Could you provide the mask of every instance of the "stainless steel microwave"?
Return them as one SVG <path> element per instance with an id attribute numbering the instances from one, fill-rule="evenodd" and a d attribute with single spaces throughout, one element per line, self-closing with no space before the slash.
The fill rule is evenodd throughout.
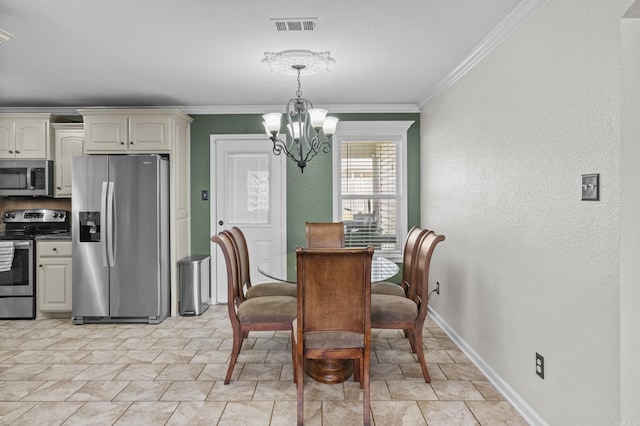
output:
<path id="1" fill-rule="evenodd" d="M 47 196 L 52 197 L 54 193 L 53 161 L 47 160 L 6 160 L 0 160 L 0 197 L 19 196 Z"/>

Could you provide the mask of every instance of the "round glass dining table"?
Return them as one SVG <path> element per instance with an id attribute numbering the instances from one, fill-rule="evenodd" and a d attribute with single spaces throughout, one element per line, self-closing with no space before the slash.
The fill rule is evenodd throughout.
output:
<path id="1" fill-rule="evenodd" d="M 353 373 L 353 361 L 348 359 L 340 360 L 326 360 L 304 359 L 304 368 L 308 375 L 319 382 L 329 384 L 341 383 L 350 377 Z M 296 269 L 296 253 L 292 252 L 285 255 L 274 256 L 263 260 L 258 263 L 258 271 L 267 277 L 279 281 L 288 282 L 296 284 L 297 280 Z M 382 256 L 374 254 L 372 259 L 371 282 L 377 282 L 386 280 L 396 275 L 399 271 L 399 266 L 392 261 Z"/>
<path id="2" fill-rule="evenodd" d="M 266 258 L 259 262 L 257 268 L 260 273 L 267 277 L 278 281 L 294 283 L 297 283 L 296 266 L 296 252 L 291 252 L 286 254 L 274 256 Z M 382 256 L 374 254 L 372 260 L 371 281 L 374 282 L 384 281 L 396 275 L 399 271 L 399 266 L 394 262 Z"/>

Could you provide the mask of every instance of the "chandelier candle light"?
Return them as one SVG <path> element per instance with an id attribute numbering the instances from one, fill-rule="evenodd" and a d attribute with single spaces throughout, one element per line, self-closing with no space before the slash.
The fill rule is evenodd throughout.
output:
<path id="1" fill-rule="evenodd" d="M 295 98 L 290 99 L 286 107 L 287 128 L 289 133 L 289 138 L 284 140 L 279 137 L 282 113 L 270 113 L 263 115 L 263 124 L 267 135 L 273 143 L 273 153 L 277 155 L 283 153 L 293 160 L 303 172 L 306 165 L 313 157 L 321 151 L 328 153 L 331 149 L 331 139 L 336 130 L 338 119 L 334 117 L 326 117 L 327 110 L 315 108 L 310 101 L 302 97 L 300 73 L 309 66 L 312 71 L 318 71 L 318 63 L 324 64 L 324 69 L 328 71 L 328 64 L 334 61 L 329 57 L 328 52 L 316 53 L 308 51 L 286 51 L 276 54 L 266 54 L 267 58 L 263 62 L 270 66 L 272 70 L 281 69 L 283 61 L 289 65 L 290 69 L 297 73 L 297 89 Z M 327 139 L 321 140 L 321 131 Z M 311 65 L 305 62 L 313 61 Z"/>

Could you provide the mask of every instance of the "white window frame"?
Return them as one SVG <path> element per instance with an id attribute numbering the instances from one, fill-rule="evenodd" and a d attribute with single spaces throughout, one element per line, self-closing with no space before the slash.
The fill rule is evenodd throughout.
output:
<path id="1" fill-rule="evenodd" d="M 363 141 L 369 141 L 394 142 L 399 144 L 399 155 L 397 166 L 401 172 L 397 174 L 398 181 L 398 204 L 403 222 L 397 225 L 398 250 L 384 252 L 385 257 L 395 261 L 402 261 L 402 249 L 408 230 L 407 171 L 407 131 L 415 121 L 340 121 L 333 137 L 333 157 L 333 221 L 342 221 L 341 208 L 341 176 L 340 163 L 342 142 Z"/>

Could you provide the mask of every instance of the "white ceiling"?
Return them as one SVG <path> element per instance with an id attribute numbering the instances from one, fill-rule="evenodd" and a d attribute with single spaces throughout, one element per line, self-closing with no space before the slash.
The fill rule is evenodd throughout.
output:
<path id="1" fill-rule="evenodd" d="M 268 106 L 283 105 L 296 93 L 296 77 L 272 74 L 261 62 L 265 52 L 299 49 L 330 52 L 336 63 L 328 74 L 302 75 L 302 93 L 317 106 L 347 107 L 374 105 L 381 110 L 415 110 L 461 64 L 487 42 L 487 37 L 497 28 L 503 27 L 526 4 L 539 3 L 539 0 L 302 0 L 295 1 L 274 0 L 0 0 L 0 28 L 12 34 L 13 38 L 0 44 L 0 110 L 73 108 L 93 106 L 168 106 L 181 108 L 187 112 L 269 110 Z M 313 32 L 275 32 L 269 18 L 317 18 L 319 28 Z"/>

